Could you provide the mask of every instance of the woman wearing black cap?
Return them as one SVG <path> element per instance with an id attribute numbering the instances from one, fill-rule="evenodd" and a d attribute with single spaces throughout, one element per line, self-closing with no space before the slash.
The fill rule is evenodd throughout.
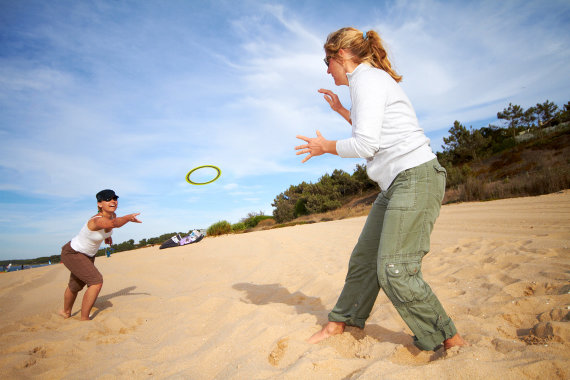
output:
<path id="1" fill-rule="evenodd" d="M 115 211 L 118 205 L 118 197 L 113 190 L 105 189 L 96 194 L 97 203 L 99 212 L 88 220 L 79 233 L 72 240 L 62 247 L 61 261 L 71 271 L 69 282 L 64 294 L 64 308 L 59 313 L 65 318 L 69 318 L 78 292 L 87 284 L 88 288 L 84 294 L 81 311 L 81 320 L 89 320 L 90 312 L 102 287 L 103 277 L 94 265 L 95 256 L 102 242 L 112 245 L 111 235 L 113 228 L 119 228 L 129 222 L 142 223 L 137 219 L 138 213 L 130 214 L 120 217 L 116 216 Z"/>

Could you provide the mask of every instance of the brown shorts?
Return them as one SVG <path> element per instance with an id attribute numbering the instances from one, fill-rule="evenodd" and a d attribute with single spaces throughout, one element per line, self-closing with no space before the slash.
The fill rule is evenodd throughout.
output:
<path id="1" fill-rule="evenodd" d="M 80 252 L 74 251 L 69 242 L 62 247 L 61 257 L 61 261 L 71 272 L 68 285 L 70 290 L 74 293 L 79 292 L 86 284 L 89 286 L 103 283 L 103 278 L 101 274 L 94 265 L 95 257 L 90 257 Z"/>

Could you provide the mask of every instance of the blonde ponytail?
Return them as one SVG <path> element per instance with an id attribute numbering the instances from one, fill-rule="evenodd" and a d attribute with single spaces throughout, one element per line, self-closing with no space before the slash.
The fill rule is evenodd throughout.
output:
<path id="1" fill-rule="evenodd" d="M 373 30 L 364 33 L 352 27 L 346 27 L 338 30 L 328 35 L 324 48 L 327 56 L 338 57 L 338 51 L 342 49 L 352 54 L 352 59 L 356 64 L 367 63 L 374 67 L 384 70 L 397 82 L 402 81 L 402 76 L 397 74 L 393 68 L 388 58 L 380 36 Z"/>

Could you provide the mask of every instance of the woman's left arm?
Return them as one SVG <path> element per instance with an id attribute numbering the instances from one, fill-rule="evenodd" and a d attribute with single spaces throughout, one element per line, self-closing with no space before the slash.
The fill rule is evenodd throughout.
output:
<path id="1" fill-rule="evenodd" d="M 109 229 L 122 227 L 124 225 L 129 222 L 142 223 L 137 217 L 141 213 L 134 213 L 112 219 L 102 218 L 104 217 L 94 218 L 90 219 L 87 224 L 88 228 L 92 231 L 95 231 L 103 229 Z"/>

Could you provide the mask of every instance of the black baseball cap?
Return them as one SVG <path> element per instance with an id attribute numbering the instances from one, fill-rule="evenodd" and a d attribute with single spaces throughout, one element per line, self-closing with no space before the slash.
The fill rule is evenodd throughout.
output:
<path id="1" fill-rule="evenodd" d="M 96 196 L 97 202 L 105 201 L 109 201 L 113 199 L 115 199 L 115 200 L 119 198 L 115 193 L 114 191 L 109 189 L 105 189 L 97 193 Z"/>

